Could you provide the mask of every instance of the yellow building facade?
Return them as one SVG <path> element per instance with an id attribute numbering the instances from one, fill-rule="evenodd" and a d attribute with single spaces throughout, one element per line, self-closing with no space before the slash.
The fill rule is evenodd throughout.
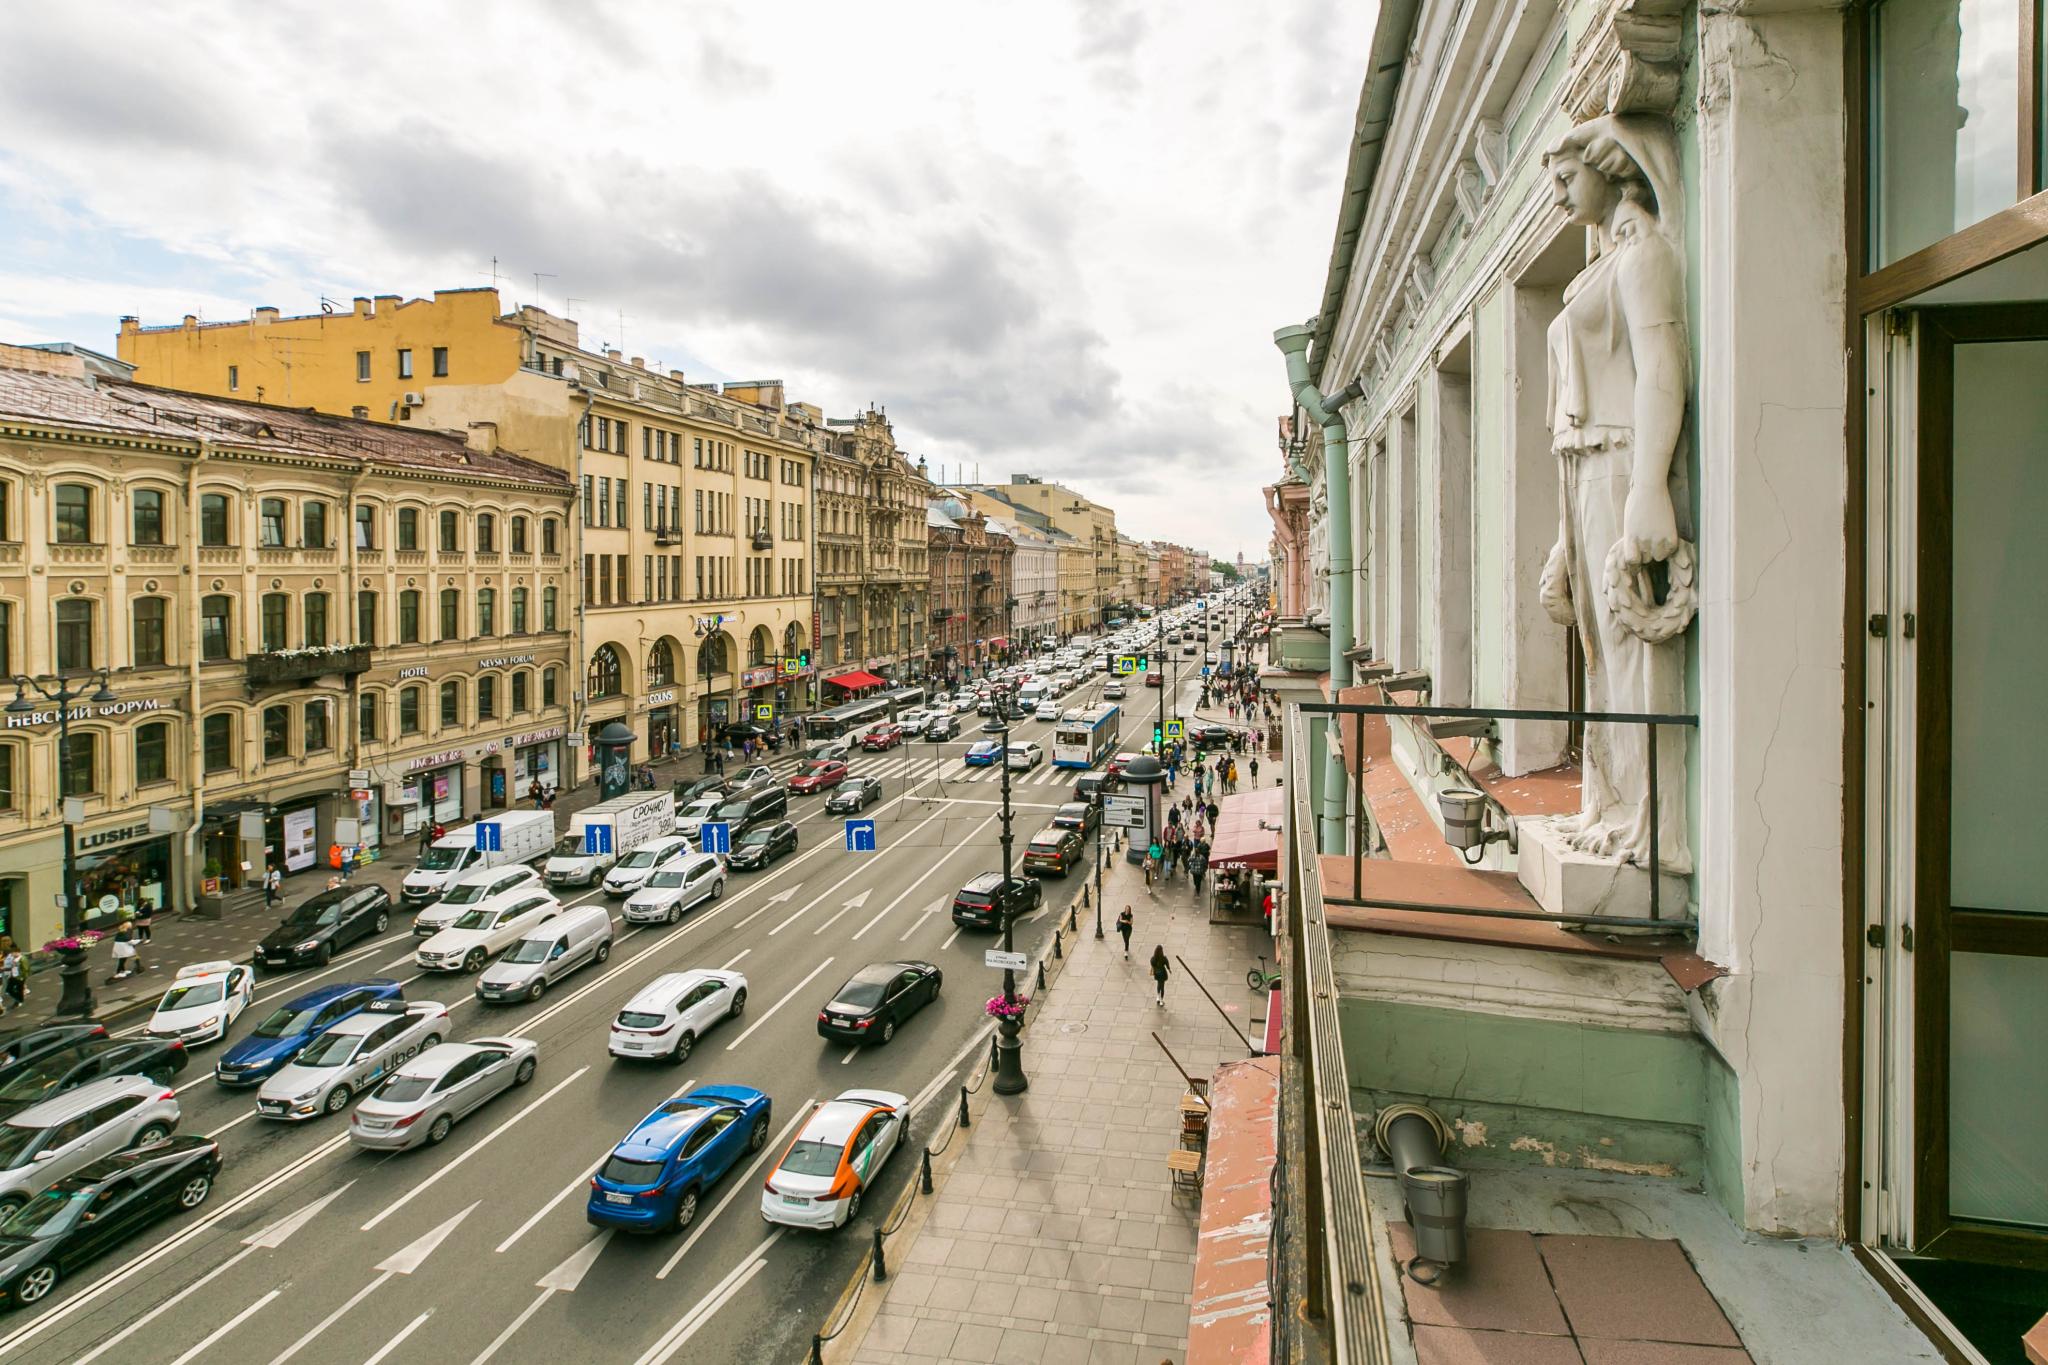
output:
<path id="1" fill-rule="evenodd" d="M 616 720 L 635 731 L 635 759 L 667 754 L 806 707 L 814 696 L 812 583 L 816 461 L 833 439 L 813 409 L 786 401 L 779 381 L 706 386 L 617 351 L 586 348 L 576 322 L 530 306 L 502 313 L 495 289 L 438 291 L 431 299 L 358 298 L 349 309 L 291 318 L 260 308 L 246 321 L 153 327 L 122 320 L 119 351 L 143 379 L 238 396 L 260 387 L 267 400 L 394 420 L 420 428 L 459 431 L 551 463 L 570 478 L 578 496 L 568 547 L 576 599 L 570 631 L 579 673 L 571 697 L 572 735 L 579 742 Z"/>
<path id="2" fill-rule="evenodd" d="M 1116 599 L 1117 564 L 1115 512 L 1109 507 L 1088 499 L 1064 485 L 1019 475 L 1008 483 L 988 486 L 990 490 L 1015 506 L 1039 513 L 1055 528 L 1072 539 L 1072 547 L 1062 545 L 1061 568 L 1063 628 L 1068 632 L 1093 630 L 1101 625 L 1105 608 Z"/>

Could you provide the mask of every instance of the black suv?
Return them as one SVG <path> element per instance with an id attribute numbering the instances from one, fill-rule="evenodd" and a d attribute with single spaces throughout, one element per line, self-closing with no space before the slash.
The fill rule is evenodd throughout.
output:
<path id="1" fill-rule="evenodd" d="M 267 968 L 327 963 L 337 951 L 360 939 L 383 935 L 388 925 L 392 904 L 389 892 L 379 886 L 346 885 L 319 893 L 297 907 L 288 919 L 259 943 L 254 959 Z"/>
<path id="2" fill-rule="evenodd" d="M 1034 879 L 1014 876 L 1005 889 L 1000 873 L 990 872 L 978 875 L 957 892 L 952 905 L 952 922 L 965 927 L 1001 929 L 1006 920 L 1012 921 L 1039 908 L 1043 895 L 1042 886 Z"/>
<path id="3" fill-rule="evenodd" d="M 736 843 L 741 834 L 769 822 L 783 819 L 787 812 L 787 796 L 781 789 L 755 789 L 751 794 L 739 794 L 719 807 L 714 818 L 731 826 L 730 835 Z"/>

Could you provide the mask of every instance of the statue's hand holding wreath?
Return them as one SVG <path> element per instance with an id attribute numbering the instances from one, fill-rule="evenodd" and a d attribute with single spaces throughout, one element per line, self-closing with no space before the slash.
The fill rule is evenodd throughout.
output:
<path id="1" fill-rule="evenodd" d="M 1616 550 L 1622 561 L 1633 566 L 1643 566 L 1671 559 L 1679 546 L 1674 509 L 1667 487 L 1661 484 L 1650 485 L 1638 480 L 1630 490 L 1624 505 L 1622 535 Z"/>
<path id="2" fill-rule="evenodd" d="M 1624 506 L 1622 533 L 1609 552 L 1604 565 L 1603 592 L 1608 606 L 1624 631 L 1652 644 L 1665 642 L 1686 629 L 1697 609 L 1694 548 L 1677 535 L 1674 508 L 1666 485 L 1638 482 L 1630 491 Z M 1656 564 L 1664 565 L 1661 588 L 1650 570 Z"/>

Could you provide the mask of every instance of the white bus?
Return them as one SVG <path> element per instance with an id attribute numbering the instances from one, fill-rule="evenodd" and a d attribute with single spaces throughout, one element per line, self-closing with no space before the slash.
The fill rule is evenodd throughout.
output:
<path id="1" fill-rule="evenodd" d="M 1116 751 L 1120 735 L 1121 711 L 1115 704 L 1103 704 L 1083 712 L 1076 720 L 1059 722 L 1054 735 L 1052 762 L 1056 768 L 1091 769 Z"/>

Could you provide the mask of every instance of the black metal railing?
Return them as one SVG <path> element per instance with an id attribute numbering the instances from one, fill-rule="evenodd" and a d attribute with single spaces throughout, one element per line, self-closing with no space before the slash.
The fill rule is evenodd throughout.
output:
<path id="1" fill-rule="evenodd" d="M 1303 716 L 1330 715 L 1341 729 L 1343 716 L 1352 717 L 1352 810 L 1356 816 L 1349 841 L 1352 866 L 1352 897 L 1325 897 L 1327 904 L 1357 907 L 1559 922 L 1559 916 L 1543 911 L 1521 911 L 1492 907 L 1462 907 L 1359 896 L 1371 812 L 1364 798 L 1364 725 L 1367 716 L 1401 717 L 1423 721 L 1518 721 L 1538 723 L 1636 725 L 1647 728 L 1648 769 L 1650 914 L 1647 918 L 1600 915 L 1593 921 L 1609 927 L 1690 931 L 1694 926 L 1688 917 L 1665 918 L 1661 913 L 1660 802 L 1658 735 L 1660 728 L 1698 728 L 1698 716 L 1690 713 L 1624 713 L 1558 709 L 1422 706 L 1381 703 L 1300 703 L 1292 708 Z M 1505 827 L 1515 818 L 1494 796 L 1480 792 Z"/>

